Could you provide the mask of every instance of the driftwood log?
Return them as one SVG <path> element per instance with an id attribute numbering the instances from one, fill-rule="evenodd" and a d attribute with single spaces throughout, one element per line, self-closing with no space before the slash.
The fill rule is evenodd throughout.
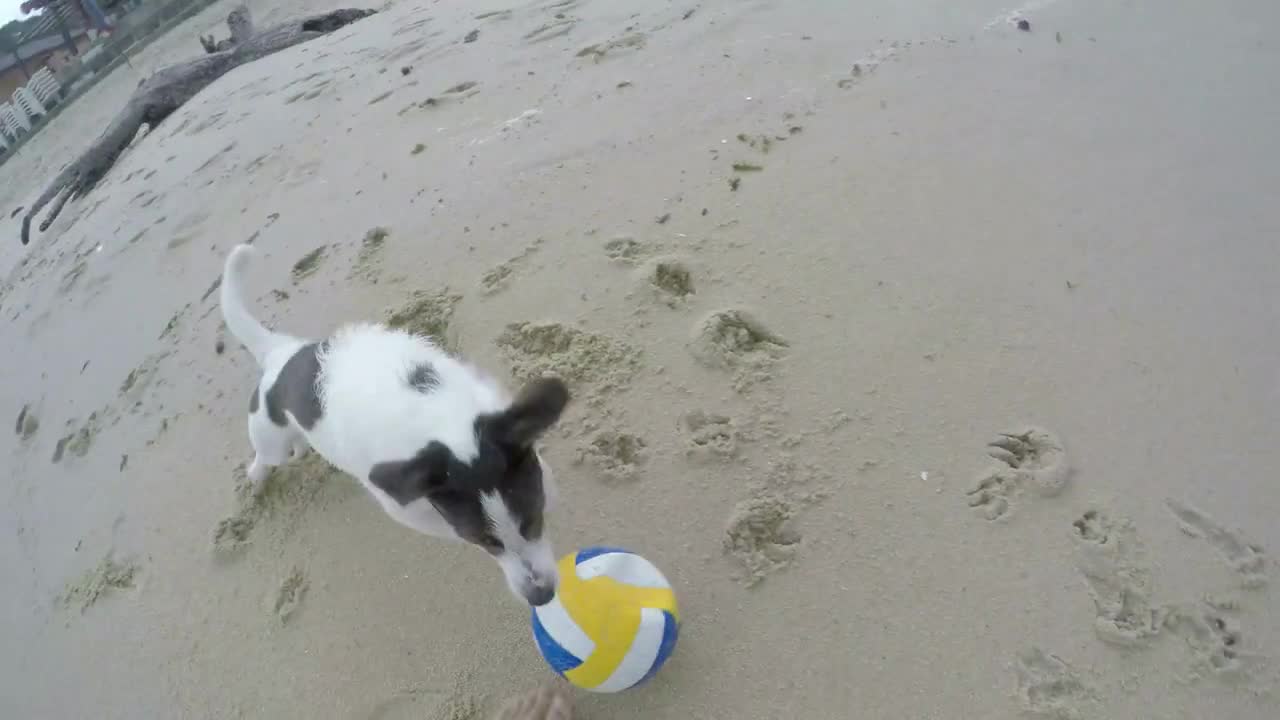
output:
<path id="1" fill-rule="evenodd" d="M 30 222 L 45 206 L 56 199 L 48 214 L 38 227 L 42 231 L 47 229 L 70 199 L 87 195 L 107 173 L 144 124 L 153 130 L 174 111 L 224 74 L 239 66 L 332 32 L 376 12 L 364 9 L 346 9 L 294 19 L 255 33 L 247 8 L 240 7 L 230 13 L 227 20 L 231 35 L 228 49 L 214 51 L 202 57 L 163 68 L 141 82 L 126 105 L 106 129 L 80 157 L 65 167 L 25 213 L 20 239 L 24 246 L 30 241 Z"/>

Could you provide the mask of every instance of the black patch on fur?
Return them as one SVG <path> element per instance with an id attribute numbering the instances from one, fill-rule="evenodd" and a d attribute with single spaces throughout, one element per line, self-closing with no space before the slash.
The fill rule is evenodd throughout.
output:
<path id="1" fill-rule="evenodd" d="M 558 420 L 569 398 L 567 389 L 559 379 L 544 378 L 529 383 L 505 412 L 478 417 L 474 425 L 480 452 L 470 464 L 460 461 L 447 446 L 433 440 L 409 460 L 378 463 L 370 472 L 369 481 L 403 506 L 421 499 L 429 501 L 461 538 L 478 545 L 496 555 L 505 549 L 492 534 L 480 500 L 482 494 L 497 493 L 520 524 L 520 532 L 528 540 L 541 538 L 545 497 L 542 482 L 542 470 L 533 442 Z"/>
<path id="2" fill-rule="evenodd" d="M 269 418 L 275 424 L 282 427 L 288 426 L 288 413 L 305 429 L 311 429 L 324 413 L 318 394 L 317 379 L 320 368 L 318 355 L 327 349 L 327 342 L 308 344 L 299 349 L 284 365 L 272 386 L 265 394 L 265 404 Z"/>
<path id="3" fill-rule="evenodd" d="M 409 372 L 407 380 L 411 388 L 423 393 L 429 393 L 439 386 L 440 379 L 433 366 L 428 363 L 423 363 L 413 367 Z"/>
<path id="4" fill-rule="evenodd" d="M 531 448 L 515 449 L 502 448 L 482 436 L 480 453 L 471 464 L 460 462 L 444 444 L 432 441 L 410 461 L 379 463 L 370 471 L 370 481 L 403 506 L 421 499 L 427 499 L 462 539 L 480 546 L 492 554 L 499 554 L 505 549 L 492 532 L 481 502 L 481 494 L 498 493 L 512 513 L 530 532 L 525 536 L 531 540 L 540 538 L 545 497 L 542 485 L 542 471 L 536 455 Z"/>
<path id="5" fill-rule="evenodd" d="M 260 392 L 258 387 L 255 387 L 252 392 L 249 404 L 249 413 L 253 414 L 257 412 L 259 408 L 259 398 Z"/>

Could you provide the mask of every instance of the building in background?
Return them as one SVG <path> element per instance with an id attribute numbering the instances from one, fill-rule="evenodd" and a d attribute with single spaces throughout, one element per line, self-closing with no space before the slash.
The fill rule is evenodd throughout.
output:
<path id="1" fill-rule="evenodd" d="M 82 26 L 102 31 L 109 30 L 112 24 L 104 12 L 98 0 L 25 0 L 21 5 L 21 10 L 24 15 L 29 15 L 40 10 L 46 10 L 42 17 L 48 17 L 56 23 L 59 18 L 66 20 L 73 16 L 78 16 Z M 108 3 L 114 2 L 118 4 L 119 0 L 107 0 Z"/>
<path id="2" fill-rule="evenodd" d="M 96 0 L 28 0 L 20 6 L 24 14 L 41 13 L 0 27 L 0 102 L 7 100 L 16 89 L 26 84 L 32 75 L 42 67 L 47 67 L 55 73 L 82 53 L 101 35 L 110 33 L 114 23 L 106 15 Z M 121 0 L 110 0 L 118 5 Z"/>

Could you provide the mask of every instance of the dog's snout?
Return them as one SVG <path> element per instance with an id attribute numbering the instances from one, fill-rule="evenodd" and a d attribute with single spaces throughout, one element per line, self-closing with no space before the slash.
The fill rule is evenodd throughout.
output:
<path id="1" fill-rule="evenodd" d="M 525 593 L 526 599 L 531 606 L 537 607 L 545 605 L 555 597 L 556 589 L 553 583 L 532 585 Z"/>

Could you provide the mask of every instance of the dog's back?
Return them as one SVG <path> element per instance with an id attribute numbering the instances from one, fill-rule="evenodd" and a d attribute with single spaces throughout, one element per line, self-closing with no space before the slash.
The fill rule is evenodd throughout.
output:
<path id="1" fill-rule="evenodd" d="M 342 469 L 358 478 L 367 478 L 372 467 L 386 458 L 412 458 L 423 446 L 425 438 L 446 444 L 461 461 L 473 458 L 478 450 L 473 420 L 480 415 L 502 411 L 511 401 L 497 384 L 474 369 L 453 358 L 426 339 L 376 324 L 352 324 L 341 329 L 325 343 L 325 349 L 319 354 L 320 371 L 317 377 L 322 413 L 314 427 L 304 431 L 310 444 Z"/>

